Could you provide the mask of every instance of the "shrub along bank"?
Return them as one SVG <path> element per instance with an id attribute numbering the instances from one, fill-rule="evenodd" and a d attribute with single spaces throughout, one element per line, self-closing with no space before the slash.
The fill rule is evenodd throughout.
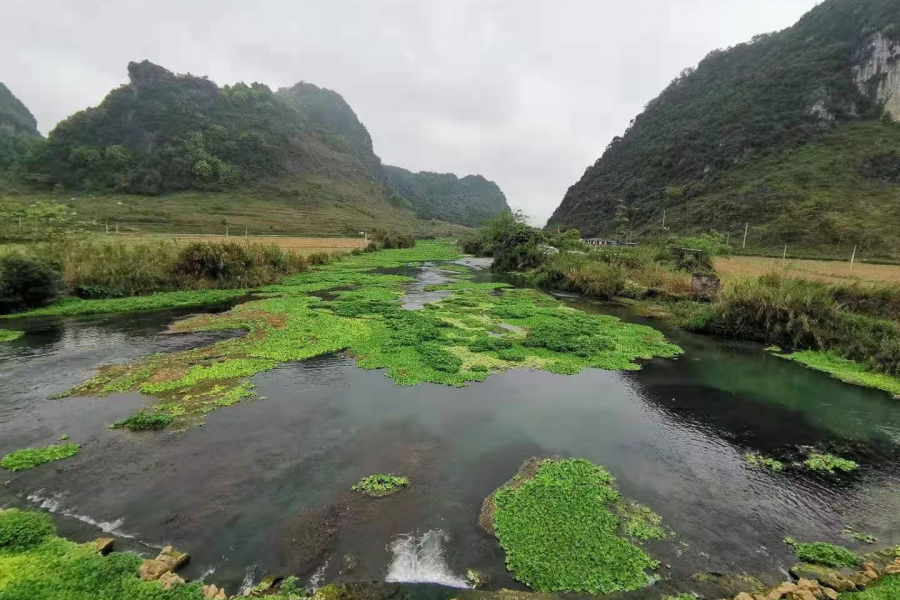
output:
<path id="1" fill-rule="evenodd" d="M 530 227 L 512 214 L 494 219 L 462 246 L 467 251 L 495 258 L 494 269 L 526 271 L 528 280 L 538 287 L 570 291 L 608 300 L 616 297 L 663 302 L 667 311 L 675 315 L 678 324 L 690 330 L 777 345 L 787 352 L 779 355 L 829 373 L 843 380 L 900 394 L 900 287 L 866 287 L 858 284 L 834 285 L 772 274 L 732 282 L 712 303 L 694 301 L 690 296 L 691 274 L 712 272 L 713 259 L 730 251 L 719 234 L 708 234 L 679 239 L 657 240 L 635 248 L 621 247 L 589 248 L 577 241 L 577 230 L 553 235 Z"/>
<path id="2" fill-rule="evenodd" d="M 188 290 L 227 290 L 246 289 L 277 282 L 286 276 L 307 270 L 311 265 L 322 264 L 332 259 L 328 254 L 299 255 L 272 245 L 237 242 L 194 242 L 183 245 L 167 242 L 129 244 L 85 238 L 31 246 L 0 258 L 0 314 L 45 307 L 63 295 L 83 299 L 111 299 L 139 297 L 162 292 L 169 293 Z M 72 307 L 54 306 L 60 314 L 73 314 L 80 311 Z M 157 304 L 165 305 L 166 298 L 157 298 Z M 55 313 L 45 309 L 41 314 Z"/>

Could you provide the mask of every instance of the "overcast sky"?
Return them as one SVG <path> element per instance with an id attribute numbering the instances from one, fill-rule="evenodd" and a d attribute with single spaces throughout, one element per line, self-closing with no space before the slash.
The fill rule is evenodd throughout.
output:
<path id="1" fill-rule="evenodd" d="M 711 50 L 749 40 L 754 34 L 786 28 L 819 2 L 812 0 L 259 0 L 2 0 L 3 23 L 0 27 L 0 79 L 33 111 L 44 134 L 72 112 L 98 104 L 109 90 L 127 81 L 126 63 L 146 58 L 173 71 L 207 75 L 219 84 L 260 81 L 275 89 L 305 80 L 340 92 L 370 131 L 383 162 L 414 170 L 480 174 L 499 183 L 513 207 L 524 209 L 539 226 L 546 221 L 567 190 L 602 153 L 604 147 L 685 67 L 694 65 Z"/>

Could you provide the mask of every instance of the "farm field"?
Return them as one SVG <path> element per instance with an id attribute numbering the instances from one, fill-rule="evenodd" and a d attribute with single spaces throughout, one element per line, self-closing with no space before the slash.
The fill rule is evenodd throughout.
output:
<path id="1" fill-rule="evenodd" d="M 322 237 L 231 235 L 231 236 L 207 234 L 122 234 L 118 235 L 102 236 L 106 239 L 115 240 L 125 243 L 137 243 L 163 241 L 171 241 L 176 243 L 203 242 L 220 242 L 225 241 L 257 243 L 267 245 L 276 245 L 284 250 L 288 250 L 300 254 L 307 254 L 317 252 L 348 252 L 354 249 L 365 247 L 366 243 L 362 236 L 358 237 Z"/>
<path id="2" fill-rule="evenodd" d="M 783 261 L 777 258 L 763 257 L 740 257 L 717 258 L 715 268 L 725 282 L 741 277 L 750 277 L 778 271 L 786 276 L 833 283 L 851 283 L 855 282 L 875 284 L 900 284 L 900 265 L 866 264 L 858 262 L 851 267 L 848 261 L 794 260 Z"/>

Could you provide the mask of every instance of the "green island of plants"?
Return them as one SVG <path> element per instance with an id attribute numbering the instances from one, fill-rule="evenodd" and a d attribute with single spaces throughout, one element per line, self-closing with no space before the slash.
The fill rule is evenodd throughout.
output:
<path id="1" fill-rule="evenodd" d="M 647 326 L 622 323 L 617 317 L 592 315 L 568 308 L 550 296 L 532 289 L 513 289 L 501 283 L 477 284 L 460 277 L 432 289 L 447 289 L 451 296 L 417 311 L 402 309 L 403 286 L 414 280 L 405 274 L 407 268 L 420 262 L 455 260 L 460 252 L 449 242 L 426 241 L 409 248 L 359 254 L 285 279 L 282 283 L 260 288 L 261 299 L 240 304 L 228 312 L 191 318 L 173 325 L 173 331 L 247 330 L 248 335 L 192 350 L 149 356 L 136 363 L 103 367 L 97 375 L 68 393 L 75 395 L 103 395 L 116 392 L 136 391 L 155 396 L 161 401 L 151 411 L 170 416 L 178 427 L 211 411 L 255 396 L 248 378 L 284 363 L 347 350 L 363 369 L 385 369 L 386 376 L 403 386 L 426 382 L 461 387 L 507 369 L 520 368 L 540 369 L 563 374 L 574 374 L 587 367 L 615 370 L 639 370 L 638 360 L 680 355 L 681 349 L 665 340 L 661 333 Z"/>
<path id="2" fill-rule="evenodd" d="M 5 329 L 0 329 L 0 342 L 6 342 L 13 341 L 21 337 L 25 333 L 22 331 L 17 331 Z"/>
<path id="3" fill-rule="evenodd" d="M 410 485 L 410 481 L 407 477 L 381 474 L 376 474 L 364 478 L 350 489 L 357 491 L 373 497 L 385 497 L 396 493 Z"/>
<path id="4" fill-rule="evenodd" d="M 36 511 L 0 510 L 0 597 L 11 600 L 204 600 L 203 582 L 192 582 L 165 589 L 160 581 L 142 581 L 137 574 L 143 558 L 131 552 L 114 552 L 105 556 L 98 552 L 94 543 L 78 544 L 55 535 L 55 527 L 49 515 Z M 308 596 L 298 585 L 296 578 L 288 578 L 282 582 L 276 594 L 265 596 L 271 600 L 298 600 Z"/>
<path id="5" fill-rule="evenodd" d="M 773 458 L 757 453 L 749 452 L 744 455 L 745 460 L 749 465 L 761 467 L 776 472 L 783 471 L 785 467 L 784 463 Z"/>
<path id="6" fill-rule="evenodd" d="M 858 566 L 861 562 L 861 558 L 846 548 L 823 542 L 803 543 L 797 542 L 793 537 L 785 537 L 784 542 L 791 547 L 797 557 L 802 562 L 838 568 Z"/>
<path id="7" fill-rule="evenodd" d="M 543 460 L 525 475 L 516 478 L 493 494 L 492 526 L 506 554 L 507 567 L 516 578 L 539 593 L 575 592 L 599 595 L 642 588 L 649 583 L 647 570 L 657 568 L 659 564 L 636 543 L 641 540 L 659 539 L 664 535 L 659 518 L 646 508 L 624 500 L 615 486 L 614 478 L 603 468 L 583 459 Z"/>
<path id="8" fill-rule="evenodd" d="M 882 390 L 894 395 L 900 395 L 900 378 L 871 370 L 866 364 L 843 358 L 831 352 L 809 350 L 785 354 L 776 354 L 780 357 L 795 361 L 808 367 L 828 374 L 835 378 L 848 383 Z"/>
<path id="9" fill-rule="evenodd" d="M 80 445 L 72 443 L 57 445 L 51 445 L 41 448 L 31 448 L 19 450 L 6 455 L 0 462 L 0 467 L 10 471 L 19 471 L 33 468 L 46 463 L 58 461 L 75 455 L 80 449 Z"/>
<path id="10" fill-rule="evenodd" d="M 823 472 L 833 474 L 837 471 L 850 472 L 857 470 L 859 465 L 856 462 L 838 457 L 827 453 L 817 453 L 813 452 L 803 462 L 804 467 L 812 471 Z"/>

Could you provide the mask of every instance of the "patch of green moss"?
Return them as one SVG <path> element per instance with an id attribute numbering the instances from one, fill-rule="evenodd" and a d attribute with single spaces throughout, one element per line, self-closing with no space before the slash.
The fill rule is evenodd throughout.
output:
<path id="1" fill-rule="evenodd" d="M 866 591 L 850 593 L 842 593 L 839 600 L 895 600 L 900 598 L 900 575 L 889 575 L 866 587 Z"/>
<path id="2" fill-rule="evenodd" d="M 375 497 L 382 497 L 394 494 L 400 491 L 405 487 L 409 486 L 410 482 L 407 477 L 381 474 L 376 474 L 364 478 L 357 484 L 350 488 L 354 491 L 358 491 L 367 495 Z"/>
<path id="3" fill-rule="evenodd" d="M 799 542 L 788 536 L 784 541 L 791 547 L 796 555 L 802 562 L 839 568 L 844 567 L 853 567 L 858 565 L 862 562 L 859 556 L 845 548 L 824 542 L 804 543 Z"/>
<path id="4" fill-rule="evenodd" d="M 764 455 L 758 453 L 748 452 L 744 456 L 746 462 L 751 465 L 760 467 L 777 472 L 783 471 L 785 467 L 784 463 L 773 458 L 764 456 Z"/>
<path id="5" fill-rule="evenodd" d="M 19 471 L 29 469 L 46 463 L 58 461 L 75 455 L 81 449 L 79 444 L 70 443 L 59 445 L 51 445 L 41 448 L 31 448 L 19 450 L 6 455 L 0 462 L 0 467 L 12 471 Z"/>
<path id="6" fill-rule="evenodd" d="M 7 318 L 50 316 L 68 316 L 125 312 L 166 308 L 199 306 L 222 303 L 247 295 L 248 290 L 193 290 L 191 291 L 165 292 L 142 296 L 122 298 L 86 300 L 68 297 L 46 307 L 11 315 L 0 316 L 0 319 Z"/>
<path id="7" fill-rule="evenodd" d="M 24 333 L 23 331 L 19 331 L 4 329 L 0 329 L 0 342 L 7 342 L 15 340 L 21 337 Z"/>
<path id="8" fill-rule="evenodd" d="M 812 453 L 803 463 L 804 467 L 810 470 L 832 474 L 836 471 L 850 472 L 854 471 L 859 467 L 856 462 L 825 453 Z"/>
<path id="9" fill-rule="evenodd" d="M 580 458 L 542 462 L 531 479 L 518 479 L 516 485 L 499 489 L 494 495 L 493 522 L 496 534 L 506 553 L 507 567 L 519 581 L 540 592 L 576 592 L 600 595 L 644 587 L 649 581 L 645 570 L 657 568 L 658 563 L 628 537 L 651 537 L 660 532 L 658 519 L 648 519 L 645 511 L 632 511 L 634 518 L 620 518 L 624 504 L 611 475 L 601 467 Z"/>
<path id="10" fill-rule="evenodd" d="M 415 248 L 362 254 L 290 277 L 278 286 L 268 286 L 266 298 L 242 304 L 223 314 L 198 316 L 173 325 L 174 331 L 248 330 L 246 337 L 226 340 L 205 348 L 147 357 L 134 364 L 104 367 L 98 375 L 69 394 L 99 395 L 122 391 L 138 391 L 156 396 L 169 408 L 164 412 L 182 423 L 254 395 L 246 379 L 283 363 L 348 350 L 362 369 L 381 369 L 400 386 L 426 382 L 460 387 L 512 368 L 542 369 L 569 375 L 588 367 L 616 370 L 639 368 L 637 360 L 676 356 L 682 352 L 651 327 L 623 323 L 614 317 L 586 314 L 569 308 L 539 291 L 460 281 L 441 285 L 451 296 L 416 312 L 402 309 L 403 286 L 412 278 L 385 270 L 429 260 L 451 260 L 459 254 L 448 242 L 421 242 Z M 321 298 L 309 294 L 331 290 Z"/>
<path id="11" fill-rule="evenodd" d="M 803 351 L 789 354 L 779 354 L 777 355 L 800 363 L 810 368 L 824 372 L 839 380 L 849 383 L 881 390 L 894 395 L 900 395 L 900 378 L 872 371 L 865 364 L 842 358 L 832 353 L 817 351 Z"/>

